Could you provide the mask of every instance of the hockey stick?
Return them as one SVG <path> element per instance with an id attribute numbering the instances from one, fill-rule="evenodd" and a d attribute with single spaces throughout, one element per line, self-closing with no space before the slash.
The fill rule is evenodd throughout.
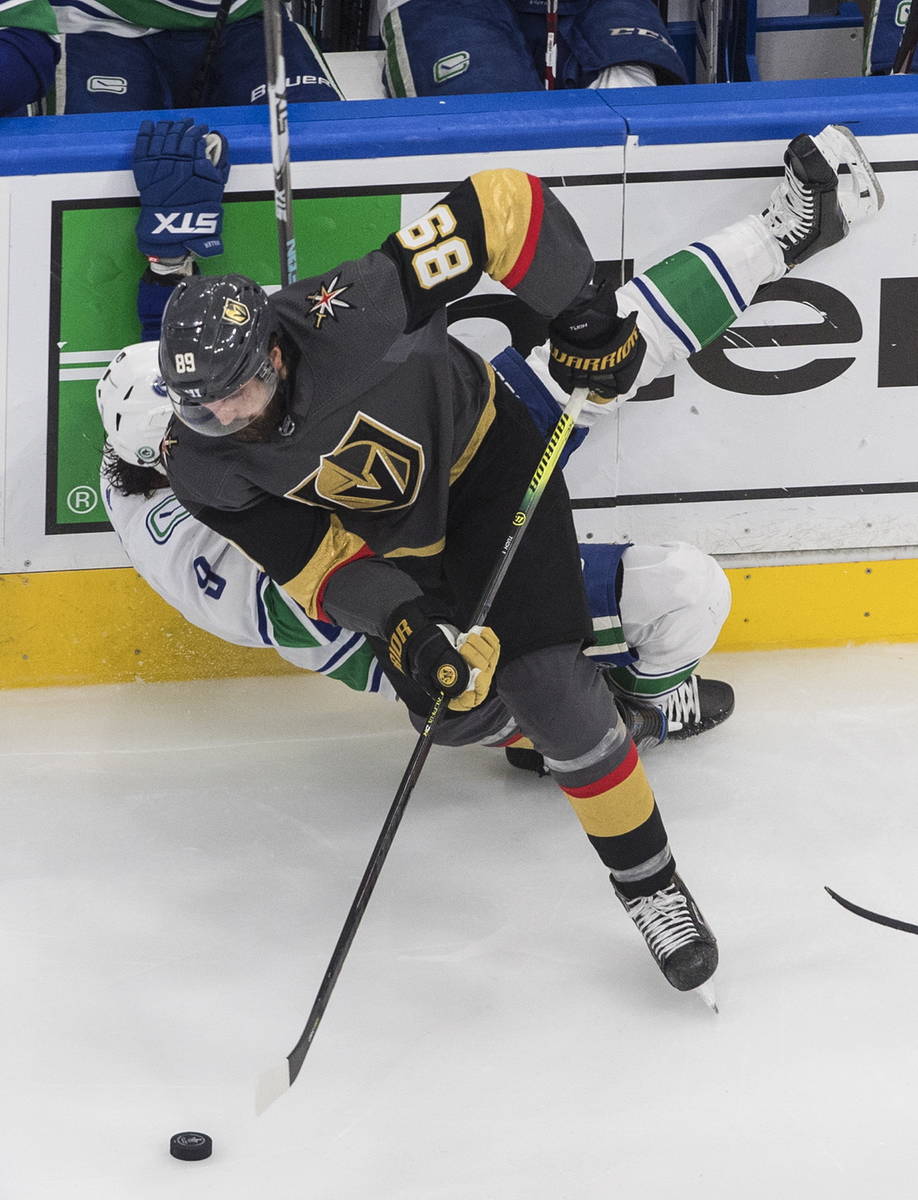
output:
<path id="1" fill-rule="evenodd" d="M 912 3 L 909 6 L 909 13 L 901 37 L 899 46 L 890 73 L 892 75 L 909 73 L 918 41 L 918 4 Z"/>
<path id="2" fill-rule="evenodd" d="M 558 0 L 547 0 L 546 7 L 546 42 L 545 65 L 545 86 L 547 90 L 554 90 L 556 86 L 557 57 L 558 15 Z"/>
<path id="3" fill-rule="evenodd" d="M 695 14 L 696 18 L 696 83 L 718 83 L 719 67 L 721 11 L 721 0 L 696 0 Z"/>
<path id="4" fill-rule="evenodd" d="M 367 42 L 371 4 L 369 0 L 346 0 L 342 7 L 336 50 L 349 52 L 367 50 Z"/>
<path id="5" fill-rule="evenodd" d="M 215 16 L 214 21 L 201 63 L 191 92 L 190 107 L 199 107 L 203 102 L 210 79 L 214 57 L 222 41 L 225 26 L 233 0 L 221 0 L 220 6 Z"/>
<path id="6" fill-rule="evenodd" d="M 267 98 L 270 114 L 272 161 L 274 180 L 274 195 L 281 277 L 283 287 L 297 280 L 297 256 L 293 220 L 292 196 L 290 178 L 289 134 L 287 114 L 286 87 L 286 70 L 282 36 L 281 0 L 263 0 L 263 17 L 266 64 L 266 80 Z"/>
<path id="7" fill-rule="evenodd" d="M 884 916 L 867 909 L 863 908 L 844 898 L 828 887 L 824 885 L 827 892 L 837 903 L 847 910 L 872 922 L 908 933 L 918 934 L 918 926 L 898 919 Z"/>
<path id="8" fill-rule="evenodd" d="M 358 888 L 301 1036 L 284 1062 L 263 1072 L 256 1085 L 256 1113 L 260 1115 L 295 1082 L 322 1018 L 394 838 L 412 791 L 432 745 L 432 734 L 444 714 L 446 696 L 441 692 L 437 697 L 417 741 Z M 517 511 L 470 625 L 483 625 L 530 519 L 558 462 L 589 392 L 585 389 L 575 389 L 553 430 Z"/>

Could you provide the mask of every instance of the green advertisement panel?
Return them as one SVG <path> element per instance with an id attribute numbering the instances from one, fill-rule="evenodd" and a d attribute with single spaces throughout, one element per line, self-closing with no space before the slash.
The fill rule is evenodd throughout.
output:
<path id="1" fill-rule="evenodd" d="M 91 532 L 109 529 L 99 493 L 98 472 L 103 436 L 95 401 L 95 384 L 118 349 L 141 339 L 136 309 L 137 286 L 146 264 L 133 240 L 137 209 L 135 201 L 62 203 L 54 204 L 50 330 L 48 455 L 46 533 Z M 366 193 L 362 188 L 358 194 L 298 195 L 294 205 L 299 277 L 321 275 L 346 260 L 358 257 L 377 247 L 401 222 L 401 192 Z M 199 263 L 206 274 L 241 273 L 268 287 L 279 283 L 279 261 L 273 199 L 249 195 L 225 198 L 223 236 L 225 252 L 217 258 Z"/>

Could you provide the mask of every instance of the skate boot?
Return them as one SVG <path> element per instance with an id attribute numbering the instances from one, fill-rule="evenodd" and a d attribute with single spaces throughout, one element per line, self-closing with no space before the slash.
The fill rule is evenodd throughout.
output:
<path id="1" fill-rule="evenodd" d="M 639 752 L 642 753 L 662 743 L 669 736 L 669 721 L 666 711 L 660 706 L 650 703 L 640 703 L 632 699 L 616 695 L 615 703 Z"/>
<path id="2" fill-rule="evenodd" d="M 727 719 L 733 712 L 735 699 L 732 687 L 724 681 L 707 679 L 694 675 L 682 683 L 676 690 L 654 702 L 661 708 L 667 719 L 669 740 L 679 740 L 694 736 L 715 727 Z"/>
<path id="3" fill-rule="evenodd" d="M 650 703 L 640 703 L 616 695 L 615 704 L 640 754 L 666 740 L 668 729 L 668 719 L 664 708 Z M 519 769 L 532 771 L 540 776 L 549 774 L 540 751 L 533 748 L 518 748 L 510 746 L 505 748 L 505 754 L 509 764 Z"/>
<path id="4" fill-rule="evenodd" d="M 688 991 L 701 986 L 714 974 L 718 964 L 717 942 L 711 930 L 678 874 L 674 873 L 670 884 L 649 896 L 630 900 L 620 892 L 612 878 L 613 887 L 624 908 L 643 936 L 653 956 L 668 982 L 677 990 Z"/>
<path id="5" fill-rule="evenodd" d="M 550 774 L 544 764 L 544 758 L 536 748 L 507 746 L 505 750 L 505 755 L 509 764 L 518 769 L 531 771 L 540 777 Z"/>
<path id="6" fill-rule="evenodd" d="M 779 242 L 788 269 L 845 238 L 853 221 L 876 215 L 885 200 L 879 182 L 859 143 L 849 129 L 840 125 L 829 125 L 817 135 L 800 134 L 790 143 L 784 155 L 785 173 L 761 216 L 769 233 Z"/>

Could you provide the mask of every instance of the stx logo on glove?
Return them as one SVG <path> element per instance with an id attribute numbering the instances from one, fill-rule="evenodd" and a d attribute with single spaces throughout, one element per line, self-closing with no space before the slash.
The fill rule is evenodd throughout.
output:
<path id="1" fill-rule="evenodd" d="M 219 216 L 219 212 L 202 212 L 197 214 L 187 211 L 183 213 L 173 212 L 166 214 L 156 211 L 153 218 L 160 223 L 152 231 L 153 236 L 163 233 L 186 235 L 196 235 L 212 234 L 217 232 Z M 182 219 L 176 223 L 180 215 Z"/>
<path id="2" fill-rule="evenodd" d="M 640 335 L 635 327 L 622 345 L 612 352 L 601 357 L 584 357 L 580 355 L 563 351 L 553 344 L 550 350 L 551 358 L 562 366 L 571 368 L 578 371 L 607 371 L 619 364 L 634 350 Z"/>

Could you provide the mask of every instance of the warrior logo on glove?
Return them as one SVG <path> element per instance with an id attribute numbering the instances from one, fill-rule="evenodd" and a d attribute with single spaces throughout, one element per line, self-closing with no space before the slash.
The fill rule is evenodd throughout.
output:
<path id="1" fill-rule="evenodd" d="M 567 392 L 584 387 L 589 389 L 595 402 L 609 401 L 629 392 L 639 372 L 646 350 L 646 342 L 637 327 L 637 313 L 633 312 L 624 318 L 618 315 L 616 296 L 610 282 L 605 280 L 591 298 L 580 301 L 554 319 L 549 326 L 550 348 L 549 371 L 553 379 Z"/>
<path id="2" fill-rule="evenodd" d="M 602 357 L 586 357 L 576 354 L 566 353 L 554 345 L 550 347 L 551 358 L 561 366 L 582 372 L 607 372 L 619 365 L 633 352 L 641 335 L 635 326 L 621 346 Z"/>
<path id="3" fill-rule="evenodd" d="M 391 616 L 388 623 L 388 656 L 393 667 L 416 682 L 432 697 L 442 691 L 448 698 L 448 707 L 455 711 L 467 711 L 477 706 L 487 697 L 500 655 L 500 641 L 490 627 L 475 626 L 462 635 L 454 626 L 437 622 L 428 615 L 423 599 L 402 604 Z"/>
<path id="4" fill-rule="evenodd" d="M 395 668 L 404 673 L 404 669 L 402 661 L 402 656 L 405 644 L 408 638 L 413 632 L 407 619 L 401 619 L 390 632 L 388 647 L 389 658 Z"/>

